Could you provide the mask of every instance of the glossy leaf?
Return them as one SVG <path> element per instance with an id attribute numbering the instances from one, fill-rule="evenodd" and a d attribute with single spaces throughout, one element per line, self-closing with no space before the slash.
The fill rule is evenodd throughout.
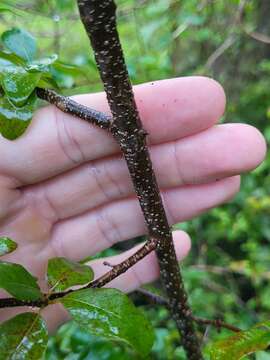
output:
<path id="1" fill-rule="evenodd" d="M 7 237 L 0 237 L 0 256 L 2 256 L 9 253 L 13 252 L 17 247 L 17 245 L 14 241 Z"/>
<path id="2" fill-rule="evenodd" d="M 4 289 L 16 298 L 22 300 L 35 300 L 39 299 L 42 295 L 40 291 L 39 287 L 37 283 L 37 279 L 33 276 L 21 265 L 13 263 L 5 262 L 0 261 L 0 288 Z"/>
<path id="3" fill-rule="evenodd" d="M 1 73 L 3 73 L 5 71 L 13 69 L 15 70 L 17 66 L 18 65 L 16 65 L 12 62 L 11 61 L 0 57 L 0 80 L 2 76 Z"/>
<path id="4" fill-rule="evenodd" d="M 6 138 L 10 140 L 14 140 L 24 133 L 28 126 L 32 118 L 35 105 L 36 101 L 36 96 L 34 93 L 28 100 L 25 106 L 21 107 L 17 107 L 9 101 L 7 97 L 0 98 L 0 133 Z"/>
<path id="5" fill-rule="evenodd" d="M 12 53 L 8 53 L 3 51 L 0 51 L 0 59 L 3 59 L 7 61 L 11 64 L 14 65 L 18 65 L 22 66 L 25 65 L 25 61 L 24 61 L 19 57 L 16 55 Z M 4 69 L 6 68 L 1 68 L 1 72 Z"/>
<path id="6" fill-rule="evenodd" d="M 48 332 L 44 321 L 38 314 L 29 312 L 20 314 L 12 318 L 0 325 L 0 359 L 25 360 L 33 360 L 42 359 L 47 346 L 48 338 Z"/>
<path id="7" fill-rule="evenodd" d="M 266 349 L 270 344 L 270 321 L 265 321 L 267 322 L 260 323 L 248 330 L 240 332 L 223 340 L 220 340 L 210 345 L 207 350 L 210 356 L 210 360 L 228 360 L 226 359 L 235 360 L 242 359 L 246 355 L 251 354 L 257 351 Z"/>
<path id="8" fill-rule="evenodd" d="M 36 87 L 41 77 L 41 73 L 30 73 L 26 71 L 21 67 L 8 69 L 2 76 L 1 83 L 5 93 L 15 106 L 20 107 L 26 104 L 27 100 Z"/>
<path id="9" fill-rule="evenodd" d="M 49 66 L 51 65 L 57 60 L 58 56 L 55 54 L 52 55 L 41 59 L 35 60 L 31 62 L 26 66 L 26 70 L 30 72 L 36 72 L 34 71 L 41 72 L 49 72 L 50 70 Z"/>
<path id="10" fill-rule="evenodd" d="M 0 14 L 1 12 L 4 16 L 4 13 L 9 13 L 17 16 L 21 16 L 23 12 L 23 10 L 22 8 L 18 8 L 18 6 L 15 6 L 19 3 L 17 1 L 7 0 L 1 0 L 0 5 Z"/>
<path id="11" fill-rule="evenodd" d="M 154 340 L 153 330 L 150 324 L 139 309 L 137 309 L 125 294 L 115 289 L 87 289 L 74 292 L 61 299 L 62 303 L 77 323 L 93 334 L 125 342 L 132 346 L 137 352 L 144 356 L 150 352 Z"/>
<path id="12" fill-rule="evenodd" d="M 54 64 L 54 68 L 59 71 L 61 72 L 75 76 L 79 75 L 83 72 L 81 68 L 83 67 L 81 66 L 69 64 L 64 63 L 60 61 L 56 61 Z"/>
<path id="13" fill-rule="evenodd" d="M 93 279 L 94 275 L 93 270 L 89 266 L 83 265 L 61 257 L 57 257 L 49 260 L 48 265 L 47 275 L 48 281 L 49 286 L 55 291 L 63 291 L 73 286 L 78 285 L 82 285 L 88 283 Z"/>
<path id="14" fill-rule="evenodd" d="M 37 47 L 36 42 L 32 35 L 27 32 L 27 31 L 17 28 L 13 28 L 13 29 L 7 31 L 2 34 L 2 41 L 7 49 L 9 50 L 23 59 L 27 61 L 29 61 L 33 60 L 35 56 L 37 51 Z"/>

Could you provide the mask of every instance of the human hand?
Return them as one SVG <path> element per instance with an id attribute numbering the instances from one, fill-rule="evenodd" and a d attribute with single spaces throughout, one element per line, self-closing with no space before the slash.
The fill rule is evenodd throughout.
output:
<path id="1" fill-rule="evenodd" d="M 63 256 L 77 261 L 107 248 L 120 241 L 144 234 L 146 230 L 138 202 L 134 193 L 126 165 L 114 140 L 106 132 L 63 113 L 54 107 L 50 106 L 38 111 L 27 133 L 13 142 L 0 138 L 0 235 L 14 239 L 20 245 L 15 252 L 5 257 L 9 261 L 20 263 L 39 278 L 45 291 L 45 273 L 48 259 L 55 256 Z M 223 91 L 217 83 L 210 79 L 199 77 L 187 77 L 145 84 L 135 87 L 136 100 L 144 126 L 149 135 L 150 150 L 169 220 L 171 224 L 190 219 L 228 200 L 238 191 L 240 180 L 239 174 L 255 168 L 263 159 L 265 154 L 265 142 L 260 133 L 253 127 L 241 124 L 215 125 L 224 112 L 225 100 Z M 153 281 L 159 275 L 157 262 L 153 253 L 108 285 L 128 292 L 145 283 Z M 76 96 L 77 101 L 101 111 L 109 112 L 104 93 Z M 175 231 L 174 239 L 179 260 L 188 253 L 190 242 L 188 235 L 181 231 Z M 56 311 L 54 304 L 43 311 L 52 327 L 64 318 L 64 310 Z M 97 277 L 108 270 L 101 259 L 90 263 Z M 133 249 L 107 261 L 116 264 L 132 253 Z M 11 310 L 0 311 L 1 319 L 11 315 Z"/>

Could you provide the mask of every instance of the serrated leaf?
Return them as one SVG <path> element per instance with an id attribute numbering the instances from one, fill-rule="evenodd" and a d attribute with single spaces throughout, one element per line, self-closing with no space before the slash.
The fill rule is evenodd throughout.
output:
<path id="1" fill-rule="evenodd" d="M 207 347 L 207 351 L 209 354 L 211 360 L 237 360 L 242 358 L 246 355 L 251 354 L 257 351 L 266 349 L 270 344 L 270 321 L 266 321 L 258 324 L 250 329 L 238 333 L 223 340 L 217 341 Z"/>
<path id="2" fill-rule="evenodd" d="M 35 300 L 40 299 L 42 295 L 39 287 L 37 283 L 37 279 L 28 272 L 22 265 L 18 264 L 0 261 L 0 288 L 4 289 L 16 298 L 22 300 Z"/>
<path id="3" fill-rule="evenodd" d="M 0 99 L 0 133 L 6 138 L 10 140 L 14 140 L 23 134 L 29 125 L 31 121 L 36 101 L 36 95 L 32 94 L 25 105 L 22 107 L 17 107 L 9 101 L 9 99 L 5 96 Z"/>
<path id="4" fill-rule="evenodd" d="M 141 311 L 137 309 L 126 295 L 118 290 L 114 289 L 88 289 L 76 291 L 62 298 L 60 301 L 69 312 L 75 321 L 81 326 L 87 330 L 92 334 L 101 336 L 112 339 L 123 341 L 129 344 L 139 353 L 144 356 L 149 353 L 153 344 L 154 336 L 152 327 Z"/>
<path id="5" fill-rule="evenodd" d="M 17 244 L 14 241 L 7 237 L 0 237 L 0 256 L 2 256 L 12 252 L 17 248 Z"/>
<path id="6" fill-rule="evenodd" d="M 46 349 L 48 341 L 48 332 L 44 321 L 38 314 L 28 312 L 17 315 L 0 325 L 0 359 L 2 360 L 6 359 L 17 360 L 33 360 L 42 359 Z"/>
<path id="7" fill-rule="evenodd" d="M 16 107 L 20 107 L 25 105 L 29 97 L 32 93 L 36 87 L 41 77 L 41 73 L 30 73 L 26 71 L 21 67 L 15 67 L 17 68 L 11 67 L 13 68 L 7 68 L 2 75 L 1 84 L 5 93 L 10 100 Z"/>
<path id="8" fill-rule="evenodd" d="M 13 28 L 13 29 L 7 31 L 3 33 L 1 38 L 6 48 L 23 59 L 27 61 L 29 61 L 33 60 L 36 54 L 37 50 L 36 40 L 35 40 L 33 36 L 26 31 L 22 29 L 17 28 Z"/>
<path id="9" fill-rule="evenodd" d="M 83 285 L 89 283 L 93 279 L 94 275 L 93 270 L 89 266 L 83 265 L 61 257 L 57 257 L 49 260 L 48 265 L 47 275 L 48 281 L 49 286 L 55 291 L 63 291 L 73 286 L 78 285 Z"/>

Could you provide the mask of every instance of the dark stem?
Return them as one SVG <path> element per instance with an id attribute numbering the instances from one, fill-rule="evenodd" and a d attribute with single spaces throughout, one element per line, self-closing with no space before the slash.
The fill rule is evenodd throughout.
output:
<path id="1" fill-rule="evenodd" d="M 238 332 L 242 331 L 241 329 L 237 327 L 230 324 L 226 323 L 219 319 L 208 319 L 192 315 L 193 320 L 198 324 L 203 325 L 211 325 L 215 327 L 219 330 L 222 328 L 225 328 L 234 332 Z M 169 307 L 169 304 L 167 299 L 146 289 L 142 288 L 138 288 L 135 292 L 141 295 L 145 298 L 152 304 L 164 306 Z"/>
<path id="2" fill-rule="evenodd" d="M 156 248 L 157 244 L 157 240 L 153 238 L 147 241 L 144 246 L 140 249 L 134 254 L 133 255 L 122 262 L 116 265 L 109 265 L 112 266 L 112 270 L 111 270 L 96 280 L 90 283 L 88 287 L 102 287 L 106 284 L 112 281 L 112 280 L 128 270 L 130 268 L 133 266 L 151 252 Z"/>
<path id="3" fill-rule="evenodd" d="M 239 328 L 230 324 L 226 323 L 219 319 L 207 319 L 195 316 L 193 316 L 194 321 L 202 325 L 210 325 L 215 326 L 219 331 L 221 328 L 225 328 L 229 330 L 237 333 L 243 331 Z"/>
<path id="4" fill-rule="evenodd" d="M 112 269 L 97 279 L 91 282 L 85 286 L 80 289 L 94 288 L 98 288 L 102 287 L 110 282 L 117 277 L 124 273 L 130 268 L 134 265 L 141 260 L 155 249 L 157 245 L 157 239 L 151 238 L 138 250 L 132 255 L 119 264 L 112 266 Z M 62 292 L 49 294 L 43 294 L 42 298 L 34 301 L 32 300 L 20 300 L 13 298 L 4 298 L 0 299 L 0 308 L 6 308 L 26 306 L 32 307 L 36 307 L 40 308 L 44 307 L 58 299 L 61 298 L 70 293 L 79 290 L 71 290 L 73 289 Z"/>
<path id="5" fill-rule="evenodd" d="M 159 241 L 156 250 L 160 267 L 161 279 L 168 296 L 170 309 L 173 317 L 181 334 L 182 342 L 189 359 L 194 360 L 201 360 L 202 356 L 198 339 L 194 329 L 191 311 L 187 302 L 187 297 L 178 264 L 174 248 L 171 231 L 168 223 L 146 143 L 146 134 L 142 126 L 136 106 L 116 26 L 116 7 L 113 0 L 78 0 L 78 4 L 81 18 L 91 42 L 100 74 L 104 85 L 113 118 L 111 129 L 112 133 L 119 144 L 127 163 L 134 187 L 142 209 L 150 237 L 155 237 Z"/>
<path id="6" fill-rule="evenodd" d="M 87 107 L 76 102 L 68 97 L 63 96 L 58 94 L 53 90 L 40 88 L 36 88 L 36 93 L 39 98 L 48 102 L 54 105 L 62 111 L 69 114 L 80 118 L 92 124 L 104 129 L 109 129 L 111 124 L 112 119 L 110 116 L 103 113 Z"/>

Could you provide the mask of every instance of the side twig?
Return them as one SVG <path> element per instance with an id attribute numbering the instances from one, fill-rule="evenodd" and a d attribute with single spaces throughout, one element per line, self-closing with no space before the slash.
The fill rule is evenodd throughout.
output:
<path id="1" fill-rule="evenodd" d="M 192 315 L 193 320 L 198 324 L 203 325 L 211 325 L 215 327 L 219 330 L 222 328 L 225 328 L 229 330 L 234 332 L 238 332 L 242 331 L 241 329 L 237 327 L 230 324 L 226 323 L 219 319 L 208 319 Z M 153 304 L 169 307 L 169 304 L 167 299 L 162 296 L 159 295 L 151 292 L 146 289 L 142 288 L 139 288 L 134 292 L 144 296 L 143 297 L 147 299 L 147 301 Z"/>
<path id="2" fill-rule="evenodd" d="M 41 99 L 46 101 L 54 105 L 59 109 L 64 112 L 82 119 L 86 121 L 103 129 L 109 129 L 111 124 L 112 118 L 104 113 L 90 108 L 80 104 L 68 97 L 63 96 L 58 94 L 54 91 L 49 89 L 37 88 L 36 90 L 37 96 Z"/>
<path id="3" fill-rule="evenodd" d="M 102 276 L 83 287 L 80 289 L 94 288 L 98 288 L 102 287 L 110 282 L 117 277 L 124 273 L 130 268 L 145 257 L 155 249 L 157 245 L 157 241 L 155 238 L 151 238 L 138 250 L 132 255 L 119 264 L 113 266 L 111 270 L 107 272 Z M 73 290 L 71 289 L 64 292 L 53 293 L 49 295 L 43 294 L 42 298 L 34 301 L 24 300 L 20 300 L 13 298 L 4 298 L 0 299 L 0 308 L 4 308 L 19 307 L 24 306 L 41 308 L 46 306 L 51 303 L 57 301 L 57 299 L 61 298 L 70 293 L 78 290 Z"/>

